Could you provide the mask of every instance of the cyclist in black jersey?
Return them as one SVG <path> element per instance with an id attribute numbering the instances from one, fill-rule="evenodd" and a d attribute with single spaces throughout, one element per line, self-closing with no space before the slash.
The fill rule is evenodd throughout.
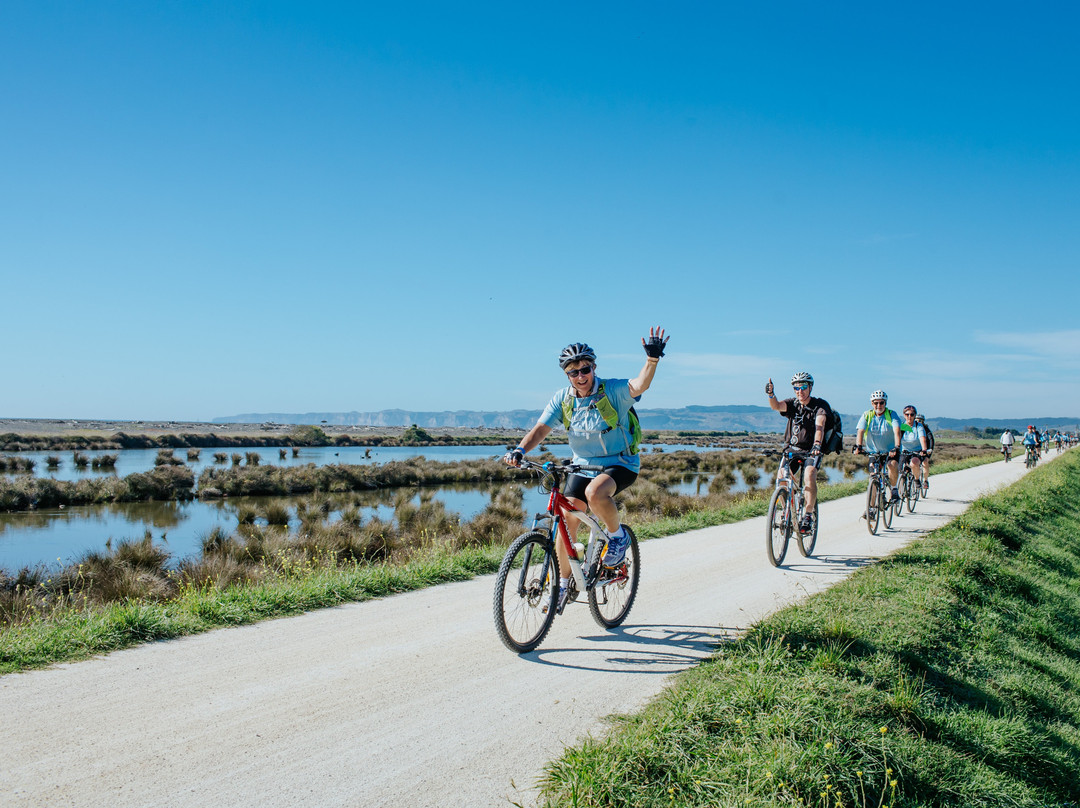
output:
<path id="1" fill-rule="evenodd" d="M 816 473 L 821 464 L 823 440 L 827 422 L 831 414 L 830 405 L 825 400 L 811 396 L 814 380 L 809 372 L 798 372 L 791 378 L 794 394 L 792 398 L 778 400 L 774 393 L 773 383 L 770 377 L 765 389 L 770 407 L 788 419 L 784 439 L 787 446 L 810 452 L 810 456 L 806 460 L 807 471 L 804 482 L 804 490 L 806 501 L 806 513 L 799 526 L 800 531 L 807 533 L 813 529 L 813 514 L 815 510 L 817 494 L 817 484 Z M 790 465 L 792 474 L 795 479 L 803 462 L 802 458 L 791 458 Z"/>

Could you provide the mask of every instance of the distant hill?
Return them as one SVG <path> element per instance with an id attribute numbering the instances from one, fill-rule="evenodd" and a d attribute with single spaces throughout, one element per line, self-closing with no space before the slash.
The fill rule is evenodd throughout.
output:
<path id="1" fill-rule="evenodd" d="M 431 412 L 394 409 L 374 412 L 318 413 L 291 414 L 279 413 L 250 413 L 212 419 L 216 423 L 250 423 L 317 424 L 369 426 L 408 426 L 412 424 L 427 428 L 452 427 L 478 427 L 512 429 L 527 429 L 534 425 L 540 415 L 541 410 L 483 411 L 453 411 Z M 674 409 L 637 409 L 643 429 L 685 431 L 738 431 L 777 432 L 783 430 L 785 423 L 782 417 L 767 407 L 748 405 L 722 405 L 718 406 L 691 406 Z M 856 416 L 843 415 L 844 424 L 854 424 Z"/>
<path id="2" fill-rule="evenodd" d="M 327 424 L 345 426 L 370 426 L 405 427 L 414 424 L 427 428 L 453 427 L 501 429 L 529 429 L 540 416 L 540 410 L 484 411 L 467 410 L 434 412 L 391 409 L 371 412 L 250 413 L 214 418 L 213 423 L 232 423 Z M 767 407 L 750 405 L 694 406 L 670 409 L 637 409 L 644 429 L 680 431 L 734 431 L 779 432 L 786 426 L 784 419 Z M 1049 417 L 1005 419 L 971 418 L 964 419 L 927 417 L 928 422 L 933 430 L 1000 429 L 1023 429 L 1028 424 L 1080 431 L 1080 417 Z M 854 434 L 854 427 L 861 414 L 842 414 L 845 435 Z"/>

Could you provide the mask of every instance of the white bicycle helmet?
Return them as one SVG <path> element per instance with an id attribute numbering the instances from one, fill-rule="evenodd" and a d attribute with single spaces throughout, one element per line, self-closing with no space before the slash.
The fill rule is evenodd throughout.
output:
<path id="1" fill-rule="evenodd" d="M 887 403 L 888 399 L 887 394 L 882 390 L 878 389 L 871 394 L 870 399 L 871 403 L 877 400 L 881 400 Z"/>
<path id="2" fill-rule="evenodd" d="M 791 383 L 793 386 L 798 383 L 808 383 L 810 388 L 813 389 L 814 381 L 812 376 L 809 372 L 801 371 L 794 374 L 791 378 Z"/>
<path id="3" fill-rule="evenodd" d="M 592 348 L 584 343 L 573 343 L 564 348 L 560 355 L 559 360 L 560 367 L 565 370 L 567 366 L 574 362 L 584 360 L 591 362 L 596 362 L 596 355 Z"/>

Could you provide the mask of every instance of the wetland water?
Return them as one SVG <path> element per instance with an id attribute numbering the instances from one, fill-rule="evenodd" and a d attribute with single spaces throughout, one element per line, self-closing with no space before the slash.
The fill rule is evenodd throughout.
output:
<path id="1" fill-rule="evenodd" d="M 68 564 L 88 551 L 102 550 L 109 540 L 141 539 L 148 530 L 156 542 L 163 539 L 175 562 L 200 553 L 202 539 L 218 526 L 230 533 L 237 528 L 240 508 L 252 508 L 261 513 L 269 503 L 284 504 L 290 511 L 290 528 L 296 529 L 296 504 L 305 497 L 251 498 L 199 501 L 118 503 L 0 514 L 0 569 L 12 572 L 24 566 Z M 185 448 L 173 453 L 198 475 L 205 468 L 215 466 L 214 453 L 223 451 L 229 456 L 254 451 L 260 456 L 260 465 L 279 466 L 382 463 L 421 456 L 442 462 L 499 457 L 505 450 L 500 446 L 467 446 L 455 447 L 302 447 L 294 458 L 290 449 L 283 460 L 277 447 L 252 449 L 200 449 L 199 460 L 187 461 Z M 467 521 L 486 507 L 497 485 L 444 485 L 431 487 L 386 489 L 341 495 L 340 500 L 359 507 L 365 520 L 376 517 L 389 522 L 398 503 L 431 497 Z M 106 471 L 76 468 L 71 452 L 24 452 L 17 456 L 35 461 L 34 475 L 71 481 L 105 475 L 121 476 L 153 469 L 157 449 L 83 453 L 89 458 L 105 454 L 117 455 L 116 468 Z M 691 473 L 671 488 L 672 492 L 696 496 L 706 493 L 713 474 Z M 536 491 L 534 480 L 523 475 L 525 521 L 546 507 L 547 496 Z M 737 493 L 749 487 L 738 472 L 729 492 Z M 568 446 L 553 444 L 547 448 L 558 457 L 569 457 Z M 666 445 L 660 448 L 665 454 L 682 449 L 706 451 L 700 447 Z M 62 458 L 58 469 L 48 470 L 45 458 L 50 455 Z M 827 469 L 830 482 L 843 478 L 837 469 Z M 758 486 L 772 485 L 770 475 L 762 473 Z"/>

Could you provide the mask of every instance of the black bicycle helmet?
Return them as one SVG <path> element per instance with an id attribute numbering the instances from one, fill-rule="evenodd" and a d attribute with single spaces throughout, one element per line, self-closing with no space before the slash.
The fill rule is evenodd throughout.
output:
<path id="1" fill-rule="evenodd" d="M 596 362 L 596 355 L 592 348 L 584 343 L 572 343 L 562 350 L 559 359 L 560 367 L 565 370 L 567 366 L 577 361 L 585 360 L 591 362 Z"/>

